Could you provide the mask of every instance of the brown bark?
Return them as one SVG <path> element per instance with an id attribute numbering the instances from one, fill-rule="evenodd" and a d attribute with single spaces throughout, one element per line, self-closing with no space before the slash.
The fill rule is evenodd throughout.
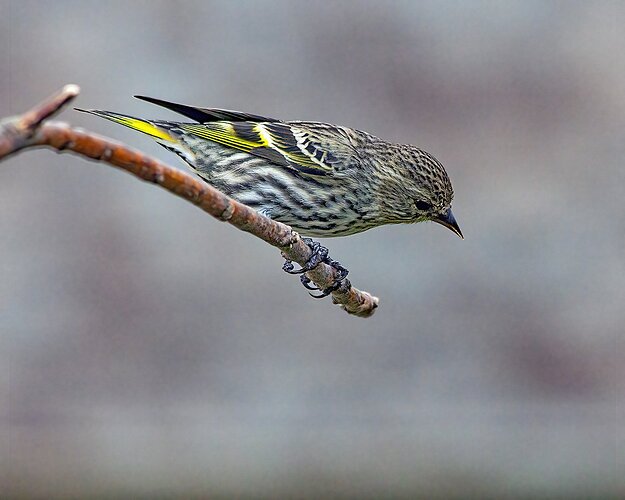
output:
<path id="1" fill-rule="evenodd" d="M 301 265 L 308 261 L 312 251 L 289 226 L 269 219 L 249 207 L 230 198 L 198 178 L 112 140 L 59 122 L 47 122 L 49 118 L 58 112 L 80 93 L 77 85 L 67 85 L 61 91 L 22 115 L 0 121 L 0 161 L 24 149 L 43 147 L 51 148 L 59 152 L 67 151 L 120 168 L 146 181 L 154 183 L 196 205 L 213 216 L 255 236 L 280 249 L 285 257 Z M 378 298 L 352 287 L 348 279 L 343 286 L 332 293 L 332 301 L 350 314 L 362 317 L 371 317 L 378 305 Z M 322 264 L 306 274 L 321 290 L 333 284 L 336 271 L 330 266 Z"/>

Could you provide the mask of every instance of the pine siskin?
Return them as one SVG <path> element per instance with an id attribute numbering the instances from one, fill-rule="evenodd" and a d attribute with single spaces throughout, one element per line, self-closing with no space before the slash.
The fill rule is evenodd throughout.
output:
<path id="1" fill-rule="evenodd" d="M 433 221 L 448 228 L 462 238 L 462 233 L 451 211 L 453 190 L 445 169 L 435 157 L 414 146 L 389 143 L 365 132 L 325 123 L 298 121 L 287 122 L 251 114 L 225 110 L 193 107 L 142 96 L 135 97 L 167 108 L 198 122 L 188 123 L 141 119 L 107 111 L 82 110 L 148 134 L 165 148 L 176 153 L 199 175 L 217 189 L 274 220 L 287 224 L 304 235 L 319 237 L 347 236 L 381 225 Z M 293 274 L 300 274 L 303 285 L 310 290 L 316 290 L 305 273 L 324 261 L 337 270 L 335 283 L 314 297 L 323 297 L 349 283 L 345 278 L 349 271 L 329 257 L 327 249 L 309 238 L 305 238 L 312 251 L 311 259 L 300 269 L 295 270 L 288 259 L 282 269 Z"/>
<path id="2" fill-rule="evenodd" d="M 347 236 L 381 225 L 433 221 L 450 229 L 459 236 L 463 237 L 450 208 L 454 192 L 445 169 L 435 157 L 414 146 L 389 143 L 365 132 L 325 123 L 298 121 L 283 121 L 241 112 L 193 107 L 141 96 L 135 97 L 168 108 L 199 123 L 187 123 L 140 119 L 107 111 L 83 110 L 150 135 L 161 145 L 179 155 L 199 175 L 217 189 L 273 219 L 287 224 L 304 235 L 319 237 Z"/>

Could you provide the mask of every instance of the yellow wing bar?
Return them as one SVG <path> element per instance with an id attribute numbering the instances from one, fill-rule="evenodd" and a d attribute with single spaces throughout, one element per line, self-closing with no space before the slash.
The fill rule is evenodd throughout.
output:
<path id="1" fill-rule="evenodd" d="M 310 139 L 303 137 L 288 124 L 277 122 L 262 123 L 248 122 L 214 122 L 202 124 L 180 124 L 182 130 L 193 135 L 245 152 L 262 157 L 280 165 L 291 167 L 310 175 L 324 175 L 333 170 L 332 166 L 325 163 L 306 149 Z"/>
<path id="2" fill-rule="evenodd" d="M 239 136 L 230 122 L 216 122 L 209 125 L 182 124 L 181 128 L 186 132 L 202 138 L 206 139 L 249 153 L 252 149 L 260 147 L 266 147 L 270 146 L 258 135 L 258 140 L 252 140 Z"/>

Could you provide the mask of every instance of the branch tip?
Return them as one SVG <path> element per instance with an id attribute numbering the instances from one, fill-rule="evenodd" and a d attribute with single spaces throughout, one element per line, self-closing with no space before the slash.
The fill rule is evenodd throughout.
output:
<path id="1" fill-rule="evenodd" d="M 78 85 L 74 84 L 68 84 L 63 87 L 63 88 L 61 92 L 66 95 L 68 96 L 75 97 L 79 95 L 80 93 L 80 88 Z"/>

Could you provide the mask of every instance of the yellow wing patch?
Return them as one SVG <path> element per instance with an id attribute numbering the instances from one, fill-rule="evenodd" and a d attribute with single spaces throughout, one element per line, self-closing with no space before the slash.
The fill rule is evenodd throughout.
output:
<path id="1" fill-rule="evenodd" d="M 260 134 L 258 134 L 258 140 L 254 140 L 253 136 L 246 138 L 241 136 L 236 132 L 231 122 L 216 122 L 204 125 L 186 124 L 180 125 L 183 130 L 196 136 L 206 139 L 237 149 L 244 151 L 249 153 L 252 149 L 260 147 L 269 147 L 269 144 L 261 138 Z"/>
<path id="2" fill-rule="evenodd" d="M 333 170 L 332 165 L 324 162 L 327 156 L 325 152 L 322 156 L 316 148 L 308 148 L 311 142 L 309 138 L 300 136 L 288 124 L 277 122 L 213 122 L 202 124 L 182 124 L 181 128 L 186 132 L 196 136 L 202 138 L 267 159 L 279 165 L 291 167 L 303 173 L 311 175 L 324 175 Z"/>

